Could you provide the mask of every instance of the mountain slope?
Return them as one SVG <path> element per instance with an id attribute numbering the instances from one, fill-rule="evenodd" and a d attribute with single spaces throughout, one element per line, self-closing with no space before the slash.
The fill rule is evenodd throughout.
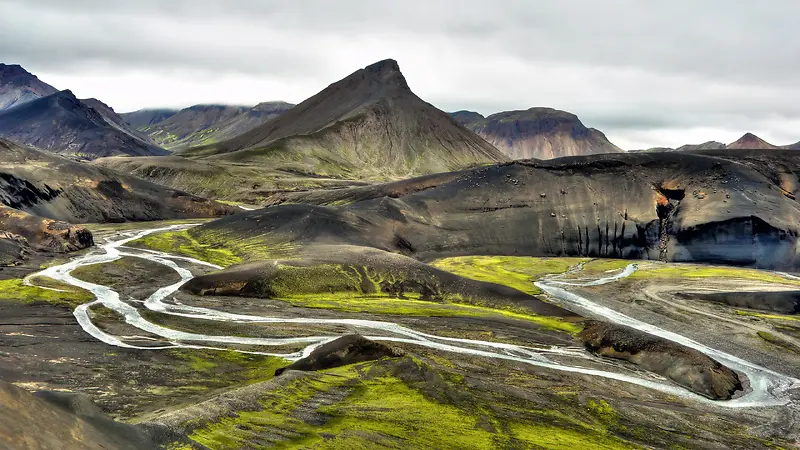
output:
<path id="1" fill-rule="evenodd" d="M 124 174 L 107 169 L 73 161 L 45 152 L 22 146 L 0 139 L 0 204 L 24 212 L 43 217 L 75 223 L 136 221 L 204 217 L 212 217 L 237 212 L 233 208 L 195 196 L 161 186 Z"/>
<path id="2" fill-rule="evenodd" d="M 610 142 L 603 133 L 595 129 L 585 127 L 575 114 L 553 109 L 536 107 L 521 111 L 510 111 L 497 113 L 469 125 L 470 129 L 513 159 L 526 159 L 531 158 L 548 159 L 566 156 L 573 156 L 604 153 L 617 153 L 623 151 Z"/>
<path id="3" fill-rule="evenodd" d="M 469 127 L 474 124 L 486 118 L 477 112 L 464 110 L 460 111 L 457 111 L 450 114 L 453 118 L 461 124 L 469 128 Z"/>
<path id="4" fill-rule="evenodd" d="M 236 138 L 215 145 L 184 151 L 185 156 L 203 156 L 238 163 L 268 163 L 291 171 L 352 178 L 381 179 L 452 170 L 478 164 L 500 161 L 506 159 L 501 153 L 455 121 L 452 117 L 423 101 L 412 92 L 395 61 L 385 60 L 362 69 L 337 82 L 283 114 Z"/>
<path id="5" fill-rule="evenodd" d="M 55 88 L 41 81 L 35 76 L 28 72 L 19 65 L 8 65 L 0 63 L 0 111 L 14 107 L 58 92 Z"/>
<path id="6" fill-rule="evenodd" d="M 49 96 L 34 100 L 10 109 L 0 112 L 0 137 L 19 143 L 30 145 L 57 153 L 76 156 L 86 159 L 92 159 L 103 156 L 122 155 L 142 156 L 147 155 L 164 155 L 168 152 L 137 136 L 137 133 L 107 117 L 115 113 L 104 105 L 103 113 L 76 98 L 71 91 L 67 90 Z"/>
<path id="7" fill-rule="evenodd" d="M 180 111 L 163 120 L 138 129 L 150 136 L 152 140 L 162 147 L 170 149 L 199 145 L 205 141 L 209 135 L 216 131 L 216 126 L 226 122 L 246 112 L 249 108 L 245 106 L 215 105 L 195 105 Z"/>
<path id="8" fill-rule="evenodd" d="M 153 145 L 154 147 L 156 145 L 148 136 L 131 127 L 129 123 L 117 113 L 112 108 L 101 101 L 93 98 L 88 99 L 81 99 L 80 101 L 84 104 L 92 108 L 99 113 L 107 123 L 123 133 L 127 134 L 133 138 Z"/>
<path id="9" fill-rule="evenodd" d="M 676 149 L 678 151 L 683 151 L 706 150 L 722 149 L 726 148 L 726 145 L 720 142 L 714 141 L 708 141 L 701 144 L 689 144 L 681 146 Z"/>
<path id="10" fill-rule="evenodd" d="M 747 133 L 736 141 L 730 144 L 728 144 L 726 148 L 731 149 L 779 149 L 780 147 L 771 144 L 758 137 L 751 133 Z"/>
<path id="11" fill-rule="evenodd" d="M 133 128 L 138 130 L 161 122 L 173 116 L 179 112 L 179 110 L 173 109 L 144 109 L 120 114 L 120 116 Z"/>

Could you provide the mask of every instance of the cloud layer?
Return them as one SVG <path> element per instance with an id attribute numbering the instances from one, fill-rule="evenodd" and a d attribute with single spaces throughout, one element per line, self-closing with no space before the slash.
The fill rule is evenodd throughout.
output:
<path id="1" fill-rule="evenodd" d="M 792 34 L 800 3 L 790 0 L 763 2 L 695 1 L 643 2 L 639 0 L 535 2 L 529 0 L 473 1 L 306 0 L 301 2 L 241 0 L 188 0 L 117 2 L 102 0 L 3 0 L 0 4 L 0 62 L 18 63 L 58 88 L 70 88 L 79 96 L 100 98 L 120 111 L 159 106 L 182 106 L 205 102 L 251 104 L 276 99 L 298 102 L 358 68 L 388 57 L 397 59 L 414 92 L 444 110 L 473 109 L 483 114 L 546 105 L 576 113 L 587 125 L 601 129 L 622 148 L 673 146 L 710 140 L 732 141 L 748 130 L 778 145 L 800 141 L 800 91 L 793 77 L 800 72 L 800 41 Z"/>

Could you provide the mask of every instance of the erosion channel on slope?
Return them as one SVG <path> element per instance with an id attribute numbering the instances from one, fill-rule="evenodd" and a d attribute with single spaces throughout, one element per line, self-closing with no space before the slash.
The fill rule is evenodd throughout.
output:
<path id="1" fill-rule="evenodd" d="M 580 361 L 596 361 L 601 359 L 581 349 L 571 348 L 523 346 L 478 340 L 453 338 L 420 332 L 408 327 L 385 321 L 339 318 L 316 319 L 311 317 L 291 318 L 238 314 L 207 308 L 185 305 L 169 299 L 181 286 L 194 277 L 190 270 L 180 266 L 177 262 L 220 268 L 206 262 L 156 251 L 124 247 L 127 243 L 152 233 L 183 229 L 194 225 L 175 225 L 168 227 L 125 233 L 100 245 L 98 250 L 76 258 L 64 264 L 51 267 L 29 277 L 45 276 L 92 292 L 96 299 L 75 309 L 74 314 L 83 329 L 97 339 L 110 345 L 149 351 L 174 347 L 219 349 L 231 347 L 235 350 L 283 357 L 289 360 L 297 360 L 309 354 L 316 348 L 340 336 L 336 335 L 316 335 L 276 338 L 259 338 L 191 333 L 171 329 L 152 323 L 144 318 L 137 307 L 121 299 L 119 293 L 106 286 L 91 283 L 72 277 L 71 272 L 79 267 L 113 262 L 125 256 L 145 259 L 168 267 L 180 274 L 180 281 L 161 288 L 141 302 L 149 310 L 181 317 L 239 323 L 265 323 L 306 325 L 345 325 L 356 329 L 371 340 L 403 343 L 474 356 L 515 361 L 545 368 L 623 381 L 684 398 L 724 407 L 745 407 L 782 405 L 789 402 L 788 391 L 800 386 L 800 381 L 711 348 L 675 333 L 658 328 L 597 304 L 588 299 L 566 290 L 566 286 L 595 286 L 613 282 L 633 274 L 637 265 L 631 264 L 618 274 L 597 279 L 577 280 L 562 280 L 558 275 L 540 281 L 535 284 L 562 306 L 586 316 L 626 326 L 692 348 L 717 360 L 747 378 L 750 386 L 744 394 L 728 401 L 713 401 L 689 391 L 663 378 L 649 374 L 628 374 L 580 366 Z M 101 305 L 123 316 L 126 323 L 158 338 L 150 338 L 162 343 L 152 346 L 139 346 L 126 342 L 124 338 L 107 333 L 92 323 L 89 309 Z M 260 350 L 243 350 L 235 346 L 255 346 Z M 288 351 L 286 347 L 305 346 L 299 351 Z M 275 351 L 260 351 L 264 346 Z"/>

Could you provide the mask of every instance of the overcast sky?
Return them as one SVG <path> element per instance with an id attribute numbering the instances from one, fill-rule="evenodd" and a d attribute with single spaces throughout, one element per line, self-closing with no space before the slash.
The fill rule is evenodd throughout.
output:
<path id="1" fill-rule="evenodd" d="M 59 89 L 72 89 L 78 97 L 96 97 L 122 112 L 148 107 L 181 107 L 199 103 L 253 104 L 268 100 L 299 102 L 359 68 L 381 59 L 396 58 L 412 89 L 425 100 L 446 111 L 469 109 L 485 114 L 542 105 L 577 113 L 586 125 L 603 130 L 612 142 L 626 149 L 678 145 L 714 140 L 731 142 L 748 130 L 777 145 L 800 141 L 800 40 L 796 36 L 800 0 L 774 0 L 759 2 L 705 1 L 579 0 L 545 1 L 523 0 L 336 0 L 261 1 L 253 0 L 0 0 L 0 62 L 19 64 Z"/>

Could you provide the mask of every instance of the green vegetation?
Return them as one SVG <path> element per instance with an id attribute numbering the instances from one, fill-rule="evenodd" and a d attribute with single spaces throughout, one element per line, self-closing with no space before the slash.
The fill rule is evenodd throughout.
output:
<path id="1" fill-rule="evenodd" d="M 793 344 L 771 333 L 763 331 L 758 331 L 757 334 L 758 337 L 769 343 L 790 351 L 794 353 L 800 353 L 800 348 Z"/>
<path id="2" fill-rule="evenodd" d="M 800 321 L 800 317 L 794 316 L 774 314 L 759 313 L 757 312 L 740 310 L 736 310 L 736 314 L 740 316 L 756 317 L 762 319 L 772 320 L 795 321 Z"/>
<path id="3" fill-rule="evenodd" d="M 690 265 L 683 266 L 675 266 L 642 268 L 634 273 L 630 278 L 637 279 L 662 278 L 733 278 L 781 284 L 794 285 L 800 285 L 800 280 L 792 280 L 782 277 L 771 272 L 754 269 L 731 267 Z"/>
<path id="4" fill-rule="evenodd" d="M 449 401 L 447 395 L 435 399 L 423 390 L 415 389 L 416 383 L 394 373 L 388 364 L 379 361 L 354 365 L 306 375 L 269 390 L 259 400 L 264 409 L 253 411 L 242 411 L 194 430 L 190 437 L 194 441 L 211 449 L 268 448 L 370 449 L 377 448 L 423 448 L 490 449 L 501 447 L 518 448 L 579 448 L 626 449 L 635 447 L 611 434 L 600 425 L 579 422 L 554 412 L 520 411 L 516 421 L 498 417 L 498 412 L 483 400 L 477 398 L 467 406 L 457 406 Z M 462 389 L 463 377 L 445 377 L 440 380 L 452 389 Z M 310 415 L 320 417 L 321 425 L 310 425 L 302 419 Z M 313 401 L 322 398 L 337 398 L 336 393 L 343 396 L 342 400 Z M 430 370 L 418 365 L 416 371 Z"/>
<path id="5" fill-rule="evenodd" d="M 0 280 L 0 301 L 9 301 L 25 303 L 31 303 L 37 301 L 47 302 L 54 305 L 68 307 L 72 309 L 80 305 L 95 299 L 91 293 L 75 287 L 59 283 L 54 280 L 47 279 L 46 286 L 55 289 L 59 289 L 65 292 L 62 292 L 38 287 L 26 286 L 21 279 L 10 279 L 6 280 Z M 35 281 L 46 280 L 42 277 L 37 277 Z"/>
<path id="6" fill-rule="evenodd" d="M 187 229 L 180 231 L 170 231 L 161 233 L 151 234 L 131 242 L 129 245 L 133 247 L 147 248 L 174 254 L 182 255 L 194 258 L 224 267 L 242 262 L 242 258 L 238 256 L 228 249 L 218 245 L 203 244 L 192 236 Z"/>
<path id="7" fill-rule="evenodd" d="M 440 259 L 431 263 L 434 267 L 471 279 L 505 285 L 533 295 L 542 293 L 532 283 L 547 275 L 566 272 L 571 267 L 579 263 L 588 261 L 584 258 L 547 258 L 500 256 L 466 256 Z"/>
<path id="8" fill-rule="evenodd" d="M 405 298 L 401 299 L 383 295 L 361 296 L 343 292 L 331 294 L 297 295 L 279 298 L 295 306 L 309 308 L 329 309 L 339 311 L 357 313 L 367 313 L 389 315 L 402 315 L 428 317 L 502 317 L 532 322 L 545 328 L 573 334 L 580 332 L 582 328 L 578 325 L 555 317 L 541 316 L 529 313 L 458 303 L 439 303 L 423 300 Z"/>
<path id="9" fill-rule="evenodd" d="M 622 270 L 630 264 L 636 262 L 630 260 L 608 259 L 596 259 L 586 262 L 581 273 L 592 274 L 604 273 L 611 271 Z"/>

